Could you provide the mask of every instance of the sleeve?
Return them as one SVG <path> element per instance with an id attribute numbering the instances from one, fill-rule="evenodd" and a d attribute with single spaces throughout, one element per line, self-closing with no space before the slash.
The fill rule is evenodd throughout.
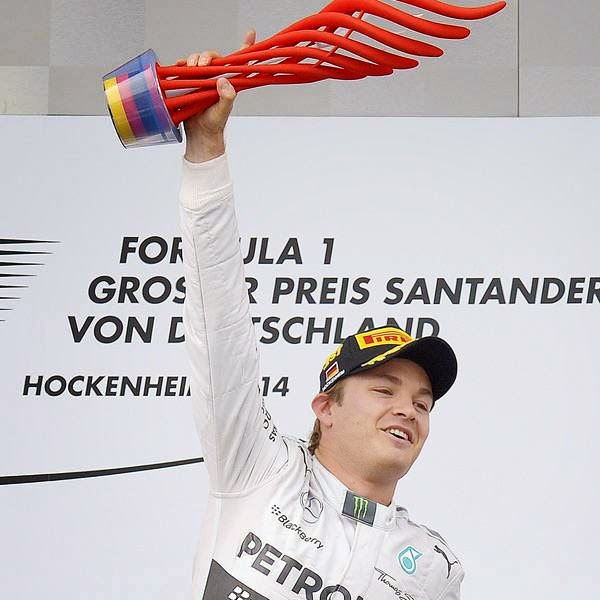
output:
<path id="1" fill-rule="evenodd" d="M 233 191 L 225 155 L 204 163 L 190 163 L 184 159 L 180 195 L 184 271 L 186 284 L 186 296 L 184 306 L 184 324 L 187 350 L 191 363 L 191 386 L 194 415 L 213 492 L 241 492 L 258 486 L 280 470 L 287 462 L 287 450 L 284 442 L 278 434 L 259 392 L 259 370 L 258 355 L 243 268 L 236 217 L 233 202 Z"/>
<path id="2" fill-rule="evenodd" d="M 460 600 L 460 587 L 462 582 L 464 578 L 464 572 L 461 568 L 452 578 L 444 588 L 441 593 L 437 596 L 435 600 Z"/>
<path id="3" fill-rule="evenodd" d="M 433 600 L 460 600 L 460 590 L 461 584 L 464 578 L 464 570 L 460 561 L 443 537 L 436 531 L 424 525 L 420 525 L 421 530 L 428 536 L 430 547 L 437 556 L 437 560 L 433 561 L 426 587 L 428 591 L 428 596 Z"/>

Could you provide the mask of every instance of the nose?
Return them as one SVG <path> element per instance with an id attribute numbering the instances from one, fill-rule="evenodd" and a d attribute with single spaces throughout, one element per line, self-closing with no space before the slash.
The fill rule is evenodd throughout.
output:
<path id="1" fill-rule="evenodd" d="M 394 396 L 392 408 L 393 415 L 402 416 L 409 420 L 414 420 L 416 417 L 416 410 L 413 403 L 412 397 L 406 393 L 401 393 Z"/>

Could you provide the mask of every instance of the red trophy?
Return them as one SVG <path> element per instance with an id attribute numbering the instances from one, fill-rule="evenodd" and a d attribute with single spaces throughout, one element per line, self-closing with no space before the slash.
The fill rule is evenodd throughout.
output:
<path id="1" fill-rule="evenodd" d="M 297 22 L 271 37 L 222 58 L 214 59 L 209 66 L 160 66 L 154 52 L 149 50 L 103 77 L 104 89 L 111 117 L 120 140 L 126 148 L 182 141 L 180 123 L 218 101 L 216 82 L 219 77 L 227 77 L 237 92 L 264 85 L 312 83 L 327 79 L 352 80 L 392 74 L 394 70 L 415 68 L 419 63 L 413 56 L 440 57 L 444 51 L 437 46 L 390 31 L 368 21 L 368 17 L 375 17 L 428 36 L 446 39 L 464 39 L 471 31 L 463 26 L 436 22 L 409 13 L 381 0 L 334 0 L 320 11 Z M 446 17 L 463 20 L 483 19 L 505 8 L 506 2 L 501 1 L 485 6 L 468 8 L 456 6 L 435 0 L 401 0 L 406 4 Z M 397 51 L 391 52 L 353 38 L 354 33 Z"/>

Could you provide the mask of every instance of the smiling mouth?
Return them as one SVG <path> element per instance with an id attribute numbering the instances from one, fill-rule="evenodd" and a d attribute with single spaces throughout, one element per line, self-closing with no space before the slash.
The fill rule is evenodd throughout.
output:
<path id="1" fill-rule="evenodd" d="M 385 434 L 392 438 L 395 443 L 404 446 L 408 446 L 412 444 L 409 438 L 408 434 L 400 430 L 391 428 L 393 429 L 384 430 Z"/>

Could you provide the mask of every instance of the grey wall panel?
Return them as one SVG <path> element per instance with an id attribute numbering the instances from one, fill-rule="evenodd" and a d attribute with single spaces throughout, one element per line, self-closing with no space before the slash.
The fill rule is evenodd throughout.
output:
<path id="1" fill-rule="evenodd" d="M 102 84 L 102 77 L 107 71 L 107 67 L 95 66 L 50 66 L 48 113 L 54 115 L 71 115 L 108 114 Z"/>
<path id="2" fill-rule="evenodd" d="M 239 48 L 243 36 L 238 30 L 237 19 L 239 0 L 220 0 L 216 2 L 204 0 L 182 0 L 172 3 L 168 3 L 158 0 L 146 0 L 145 46 L 155 49 L 162 64 L 172 64 L 177 58 L 184 57 L 193 52 L 207 49 L 216 50 L 225 54 Z"/>
<path id="3" fill-rule="evenodd" d="M 516 116 L 517 96 L 515 82 L 517 74 L 515 69 L 497 69 L 471 68 L 464 67 L 454 69 L 444 68 L 438 70 L 434 76 L 423 76 L 421 72 L 402 73 L 387 77 L 356 82 L 335 82 L 333 86 L 331 114 L 347 116 L 500 116 Z"/>
<path id="4" fill-rule="evenodd" d="M 578 0 L 570 5 L 561 0 L 527 0 L 521 3 L 520 36 L 520 111 L 522 116 L 563 115 L 600 115 L 600 37 L 598 33 L 600 26 L 600 2 L 596 0 Z"/>
<path id="5" fill-rule="evenodd" d="M 327 4 L 327 0 L 306 0 L 302 2 L 291 2 L 287 0 L 280 2 L 266 2 L 262 0 L 253 0 L 245 2 L 239 2 L 238 22 L 240 31 L 244 31 L 253 27 L 257 32 L 258 39 L 264 39 L 280 31 L 294 22 L 318 11 Z"/>
<path id="6" fill-rule="evenodd" d="M 48 114 L 48 66 L 20 66 L 16 67 L 0 66 L 0 114 Z"/>
<path id="7" fill-rule="evenodd" d="M 47 66 L 49 62 L 49 24 L 50 6 L 48 0 L 2 0 L 0 11 L 0 65 L 18 65 L 29 66 L 40 65 Z"/>
<path id="8" fill-rule="evenodd" d="M 551 65 L 568 66 L 600 64 L 600 39 L 598 32 L 600 21 L 600 3 L 596 0 L 578 0 L 570 5 L 561 0 L 524 0 L 520 7 L 521 61 L 522 65 Z"/>
<path id="9" fill-rule="evenodd" d="M 52 0 L 50 58 L 50 75 L 48 105 L 50 114 L 107 114 L 101 83 L 101 76 L 144 50 L 144 34 L 145 8 L 143 0 L 130 0 L 123 2 L 116 0 L 98 1 Z"/>
<path id="10" fill-rule="evenodd" d="M 137 54 L 144 48 L 144 0 L 104 0 L 100 3 L 96 0 L 52 0 L 50 51 L 50 65 L 55 66 L 102 66 L 108 70 L 122 63 L 128 58 Z"/>
<path id="11" fill-rule="evenodd" d="M 538 67 L 523 67 L 521 71 L 520 100 L 520 116 L 600 116 L 600 66 L 592 67 L 536 66 Z"/>

